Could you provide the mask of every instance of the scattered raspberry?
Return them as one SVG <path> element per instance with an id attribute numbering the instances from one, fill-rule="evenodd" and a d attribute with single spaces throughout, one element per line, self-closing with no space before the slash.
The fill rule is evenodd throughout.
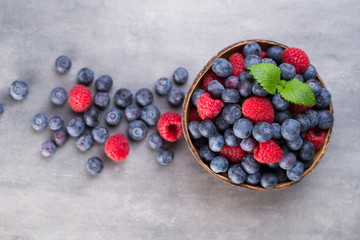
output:
<path id="1" fill-rule="evenodd" d="M 190 114 L 190 118 L 189 116 L 190 122 L 192 121 L 196 121 L 201 122 L 202 120 L 199 115 L 197 109 L 197 107 L 196 109 L 195 107 L 191 109 Z"/>
<path id="2" fill-rule="evenodd" d="M 265 51 L 262 51 L 260 57 L 262 59 L 267 57 L 267 55 Z"/>
<path id="3" fill-rule="evenodd" d="M 230 147 L 232 146 L 225 145 L 221 151 L 220 150 L 219 155 L 225 157 L 228 161 L 233 163 L 240 162 L 242 159 L 246 154 L 246 152 L 239 146 L 241 145 L 234 146 L 236 147 Z"/>
<path id="4" fill-rule="evenodd" d="M 309 141 L 314 145 L 315 149 L 319 149 L 324 143 L 326 139 L 326 134 L 327 132 L 318 128 L 307 129 L 304 139 L 305 141 Z"/>
<path id="5" fill-rule="evenodd" d="M 115 161 L 120 161 L 124 159 L 128 156 L 129 152 L 129 147 L 128 142 L 124 135 L 122 134 L 117 134 L 112 136 L 111 136 L 106 140 L 105 147 L 105 154 L 111 159 Z"/>
<path id="6" fill-rule="evenodd" d="M 216 117 L 221 111 L 224 105 L 224 102 L 220 100 L 215 100 L 211 98 L 209 93 L 203 93 L 199 98 L 197 102 L 197 107 L 199 115 L 203 120 L 212 119 Z"/>
<path id="7" fill-rule="evenodd" d="M 301 73 L 305 72 L 308 67 L 309 67 L 310 63 L 309 59 L 307 55 L 303 50 L 296 48 L 288 48 L 284 50 L 282 54 L 282 62 L 284 63 L 288 63 L 294 66 L 295 68 L 297 73 Z"/>
<path id="8" fill-rule="evenodd" d="M 241 53 L 235 53 L 230 56 L 229 61 L 231 63 L 233 70 L 232 75 L 235 76 L 239 77 L 242 72 L 245 71 L 244 62 L 245 58 L 244 57 Z"/>
<path id="9" fill-rule="evenodd" d="M 210 70 L 210 71 L 207 72 L 204 76 L 202 82 L 202 86 L 201 88 L 206 91 L 207 91 L 208 84 L 212 81 L 215 80 L 219 81 L 222 85 L 224 85 L 225 79 L 217 76 L 215 73 Z"/>
<path id="10" fill-rule="evenodd" d="M 164 139 L 169 142 L 173 142 L 177 140 L 182 137 L 183 133 L 181 116 L 177 113 L 168 112 L 163 114 L 162 114 L 159 120 L 157 125 L 159 133 L 163 139 Z"/>
<path id="11" fill-rule="evenodd" d="M 312 108 L 312 106 L 299 105 L 291 103 L 290 104 L 288 108 L 288 109 L 290 112 L 292 117 L 293 117 L 298 114 L 303 112 L 308 109 Z"/>
<path id="12" fill-rule="evenodd" d="M 271 101 L 264 97 L 255 96 L 245 100 L 242 106 L 242 111 L 245 117 L 246 117 L 250 120 L 255 123 L 260 122 L 267 122 L 271 124 L 273 122 L 274 118 L 274 110 Z"/>
<path id="13" fill-rule="evenodd" d="M 91 92 L 89 88 L 83 85 L 76 85 L 70 90 L 68 101 L 70 106 L 73 111 L 78 112 L 84 112 L 91 105 L 92 101 L 92 96 Z"/>
<path id="14" fill-rule="evenodd" d="M 259 143 L 254 149 L 254 157 L 258 162 L 263 163 L 274 163 L 278 162 L 282 159 L 283 155 L 283 152 L 281 148 L 274 141 L 270 140 L 268 141 Z"/>

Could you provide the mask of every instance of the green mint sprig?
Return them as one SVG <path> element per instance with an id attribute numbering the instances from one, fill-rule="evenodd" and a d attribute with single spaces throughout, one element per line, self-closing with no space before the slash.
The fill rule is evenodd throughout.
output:
<path id="1" fill-rule="evenodd" d="M 284 99 L 295 104 L 308 106 L 315 105 L 316 102 L 315 97 L 310 87 L 306 84 L 295 78 L 294 78 L 289 81 L 281 80 L 280 75 L 281 71 L 279 67 L 269 63 L 259 63 L 261 64 L 252 65 L 247 68 L 251 71 L 250 72 L 260 85 L 270 94 L 275 94 L 277 91 L 281 96 Z"/>

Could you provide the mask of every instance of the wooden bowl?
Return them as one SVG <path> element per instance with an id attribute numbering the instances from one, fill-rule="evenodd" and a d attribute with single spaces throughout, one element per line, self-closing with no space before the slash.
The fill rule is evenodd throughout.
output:
<path id="1" fill-rule="evenodd" d="M 182 111 L 182 127 L 183 125 L 185 139 L 190 150 L 198 162 L 210 173 L 214 176 L 226 183 L 232 185 L 236 187 L 252 189 L 259 190 L 274 190 L 283 189 L 298 182 L 299 181 L 287 181 L 283 183 L 279 183 L 275 188 L 271 189 L 266 189 L 259 186 L 254 186 L 244 183 L 238 185 L 231 183 L 226 173 L 217 174 L 212 171 L 209 166 L 209 163 L 204 162 L 200 157 L 198 153 L 198 149 L 194 145 L 190 137 L 188 129 L 189 117 L 190 110 L 192 106 L 191 99 L 192 94 L 201 84 L 203 76 L 210 70 L 213 63 L 216 59 L 220 58 L 224 58 L 228 59 L 233 53 L 238 52 L 242 53 L 243 48 L 247 43 L 256 41 L 260 45 L 262 50 L 265 51 L 272 46 L 278 46 L 284 49 L 288 48 L 287 46 L 273 41 L 265 40 L 257 40 L 248 40 L 239 42 L 229 46 L 225 48 L 216 54 L 203 68 L 199 73 L 195 79 L 188 92 L 184 100 Z M 309 168 L 305 169 L 301 180 L 311 172 L 318 164 L 325 153 L 330 139 L 332 127 L 327 131 L 326 140 L 322 147 L 317 150 L 315 154 L 313 164 Z M 316 78 L 320 81 L 324 88 L 326 88 L 324 83 L 318 73 Z M 332 102 L 327 110 L 333 113 L 333 107 Z"/>

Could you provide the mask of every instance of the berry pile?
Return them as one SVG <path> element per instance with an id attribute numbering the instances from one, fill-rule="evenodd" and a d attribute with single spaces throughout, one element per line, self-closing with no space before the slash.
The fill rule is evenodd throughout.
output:
<path id="1" fill-rule="evenodd" d="M 305 168 L 311 167 L 314 160 L 315 153 L 325 142 L 328 129 L 333 126 L 334 118 L 329 109 L 331 101 L 331 93 L 325 89 L 317 78 L 317 72 L 314 66 L 310 65 L 309 58 L 303 50 L 296 48 L 288 48 L 284 50 L 276 45 L 262 50 L 258 43 L 252 42 L 245 45 L 242 53 L 238 52 L 231 55 L 229 59 L 219 58 L 214 61 L 211 69 L 203 76 L 200 88 L 194 91 L 191 97 L 192 106 L 190 111 L 188 131 L 201 159 L 208 164 L 212 171 L 227 176 L 233 184 L 240 184 L 245 183 L 255 186 L 259 185 L 267 189 L 276 187 L 278 183 L 301 180 Z"/>

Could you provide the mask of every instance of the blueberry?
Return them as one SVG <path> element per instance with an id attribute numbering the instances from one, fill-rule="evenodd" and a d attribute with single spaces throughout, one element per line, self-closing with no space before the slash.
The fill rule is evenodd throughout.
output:
<path id="1" fill-rule="evenodd" d="M 257 144 L 256 140 L 252 137 L 251 136 L 247 138 L 246 138 L 241 141 L 240 146 L 244 151 L 252 151 L 255 147 Z"/>
<path id="2" fill-rule="evenodd" d="M 270 58 L 271 58 L 279 64 L 282 62 L 281 57 L 282 57 L 283 49 L 277 46 L 273 46 L 269 48 L 268 47 L 267 53 L 267 57 Z"/>
<path id="3" fill-rule="evenodd" d="M 9 92 L 10 94 L 13 98 L 14 99 L 19 101 L 22 100 L 28 95 L 29 89 L 26 83 L 20 80 L 16 81 L 14 81 L 10 86 Z"/>
<path id="4" fill-rule="evenodd" d="M 275 188 L 278 183 L 278 180 L 275 174 L 271 172 L 267 172 L 263 174 L 262 175 L 260 178 L 260 184 L 263 188 L 268 189 L 270 189 Z"/>
<path id="5" fill-rule="evenodd" d="M 236 120 L 240 119 L 240 118 L 242 114 L 242 110 L 240 105 L 236 104 L 228 104 L 223 108 L 222 115 L 222 116 L 226 122 L 230 124 L 234 124 Z"/>
<path id="6" fill-rule="evenodd" d="M 281 79 L 286 80 L 290 80 L 294 78 L 296 74 L 296 70 L 294 66 L 288 63 L 283 63 L 279 65 L 280 71 L 281 69 L 281 73 L 280 75 Z"/>
<path id="7" fill-rule="evenodd" d="M 297 74 L 296 73 L 295 78 L 301 81 L 302 82 L 304 82 L 304 79 L 302 75 L 301 74 Z"/>
<path id="8" fill-rule="evenodd" d="M 51 102 L 56 105 L 62 105 L 67 101 L 68 95 L 67 91 L 64 89 L 60 87 L 57 87 L 52 90 L 50 97 Z"/>
<path id="9" fill-rule="evenodd" d="M 164 145 L 164 141 L 162 137 L 160 136 L 158 132 L 155 132 L 150 135 L 149 134 L 148 143 L 151 149 L 156 150 L 160 149 Z"/>
<path id="10" fill-rule="evenodd" d="M 224 89 L 226 90 L 222 91 L 221 97 L 223 101 L 223 102 L 228 103 L 236 103 L 240 100 L 240 96 L 238 90 L 232 89 Z"/>
<path id="11" fill-rule="evenodd" d="M 127 121 L 131 122 L 131 121 L 139 119 L 141 114 L 141 110 L 135 105 L 130 105 L 126 107 L 124 111 L 124 114 Z"/>
<path id="12" fill-rule="evenodd" d="M 274 65 L 277 66 L 277 64 L 273 59 L 269 58 L 263 58 L 262 61 L 262 63 L 269 63 Z"/>
<path id="13" fill-rule="evenodd" d="M 245 80 L 251 82 L 254 80 L 253 75 L 249 73 L 251 72 L 247 70 L 248 71 L 244 71 L 240 74 L 239 78 L 240 82 Z"/>
<path id="14" fill-rule="evenodd" d="M 273 134 L 273 130 L 271 124 L 270 124 L 266 122 L 259 122 L 254 125 L 252 132 L 253 137 L 259 142 L 266 142 L 270 140 L 272 138 Z"/>
<path id="15" fill-rule="evenodd" d="M 302 138 L 302 140 L 305 136 L 306 135 L 306 131 L 301 131 L 300 134 L 300 138 Z"/>
<path id="16" fill-rule="evenodd" d="M 147 125 L 144 122 L 140 120 L 135 120 L 131 122 L 130 122 L 128 126 L 128 132 L 130 139 L 138 141 L 144 139 L 147 133 L 148 129 Z"/>
<path id="17" fill-rule="evenodd" d="M 294 153 L 289 151 L 290 152 L 284 152 L 283 157 L 279 162 L 279 165 L 281 169 L 287 170 L 292 169 L 296 162 L 297 161 L 296 156 Z"/>
<path id="18" fill-rule="evenodd" d="M 217 156 L 216 155 L 212 150 L 211 152 L 211 149 L 206 145 L 205 145 L 200 148 L 198 153 L 199 153 L 200 158 L 205 161 L 210 161 Z"/>
<path id="19" fill-rule="evenodd" d="M 280 168 L 276 169 L 274 169 L 273 172 L 276 176 L 278 181 L 278 183 L 282 183 L 286 181 L 287 181 L 286 171 Z"/>
<path id="20" fill-rule="evenodd" d="M 232 66 L 229 61 L 223 58 L 219 58 L 214 61 L 212 66 L 212 70 L 217 76 L 222 77 L 227 77 L 231 75 L 233 70 Z"/>
<path id="21" fill-rule="evenodd" d="M 158 162 L 162 165 L 166 165 L 170 163 L 173 159 L 174 158 L 174 154 L 172 150 L 168 148 L 160 148 L 157 153 L 157 154 L 156 158 Z"/>
<path id="22" fill-rule="evenodd" d="M 194 91 L 191 97 L 191 100 L 194 106 L 197 106 L 197 101 L 202 94 L 206 92 L 205 91 L 201 89 L 198 89 Z"/>
<path id="23" fill-rule="evenodd" d="M 249 97 L 252 92 L 252 86 L 251 82 L 247 80 L 242 80 L 244 81 L 240 81 L 238 90 L 241 97 L 245 97 L 245 98 Z"/>
<path id="24" fill-rule="evenodd" d="M 275 93 L 272 98 L 272 103 L 275 110 L 282 111 L 286 110 L 289 107 L 290 103 L 289 102 L 283 99 L 279 93 Z"/>
<path id="25" fill-rule="evenodd" d="M 68 71 L 71 67 L 72 63 L 69 57 L 65 56 L 60 56 L 56 59 L 55 64 L 56 70 L 60 73 L 64 73 Z"/>
<path id="26" fill-rule="evenodd" d="M 225 121 L 221 114 L 220 114 L 215 118 L 214 122 L 214 126 L 215 125 L 217 130 L 221 132 L 222 132 L 229 128 L 230 126 L 230 124 Z"/>
<path id="27" fill-rule="evenodd" d="M 111 108 L 106 112 L 105 119 L 106 123 L 112 126 L 116 126 L 121 122 L 122 118 L 122 114 L 121 110 L 120 110 L 116 108 Z"/>
<path id="28" fill-rule="evenodd" d="M 291 114 L 290 111 L 286 110 L 284 111 L 275 111 L 275 117 L 274 121 L 280 124 L 281 124 L 286 120 L 291 118 Z"/>
<path id="29" fill-rule="evenodd" d="M 229 76 L 225 81 L 225 87 L 231 89 L 238 89 L 240 80 L 239 81 L 239 77 L 233 76 Z"/>
<path id="30" fill-rule="evenodd" d="M 151 104 L 153 100 L 153 93 L 147 88 L 140 88 L 136 93 L 135 98 L 138 105 L 142 107 L 146 106 Z"/>
<path id="31" fill-rule="evenodd" d="M 311 80 L 307 80 L 306 83 L 311 89 L 315 96 L 319 95 L 322 88 L 322 83 L 321 85 L 320 81 L 313 79 L 309 79 Z"/>
<path id="32" fill-rule="evenodd" d="M 214 99 L 215 98 L 221 98 L 222 94 L 222 92 L 223 92 L 225 88 L 224 87 L 219 81 L 215 80 L 211 81 L 208 85 L 208 91 Z"/>
<path id="33" fill-rule="evenodd" d="M 77 138 L 76 143 L 76 147 L 81 151 L 88 151 L 93 146 L 94 142 L 93 138 L 92 138 L 91 134 L 87 133 L 83 133 Z"/>
<path id="34" fill-rule="evenodd" d="M 279 163 L 277 162 L 275 163 L 266 163 L 265 165 L 269 168 L 274 170 L 275 169 L 281 168 L 279 167 Z"/>
<path id="35" fill-rule="evenodd" d="M 273 138 L 276 139 L 280 139 L 281 137 L 281 125 L 278 123 L 273 123 L 271 124 L 273 131 Z"/>
<path id="36" fill-rule="evenodd" d="M 188 79 L 189 75 L 187 70 L 185 68 L 181 67 L 180 67 L 178 68 L 177 68 L 173 74 L 173 78 L 174 82 L 180 85 L 182 85 L 186 83 Z"/>
<path id="37" fill-rule="evenodd" d="M 237 120 L 236 121 L 233 126 L 234 135 L 237 137 L 242 139 L 250 137 L 252 132 L 253 126 L 252 122 L 246 118 L 241 118 Z"/>
<path id="38" fill-rule="evenodd" d="M 244 170 L 249 174 L 253 174 L 259 171 L 261 167 L 261 164 L 257 161 L 255 159 L 252 154 L 248 154 L 244 156 L 241 162 L 241 165 Z"/>
<path id="39" fill-rule="evenodd" d="M 67 139 L 68 141 L 68 136 L 65 130 L 61 129 L 59 130 L 57 130 L 52 133 L 52 139 L 54 143 L 58 146 L 61 146 L 66 143 Z"/>
<path id="40" fill-rule="evenodd" d="M 206 145 L 207 147 L 208 145 L 208 139 L 204 137 L 202 137 L 198 139 L 193 139 L 192 141 L 194 145 L 198 148 L 200 148 Z"/>
<path id="41" fill-rule="evenodd" d="M 306 71 L 302 73 L 302 75 L 304 79 L 304 80 L 315 79 L 317 75 L 317 71 L 313 65 L 310 65 L 306 70 Z"/>
<path id="42" fill-rule="evenodd" d="M 55 116 L 49 119 L 49 128 L 52 130 L 57 130 L 61 129 L 64 125 L 64 120 L 62 116 Z"/>
<path id="43" fill-rule="evenodd" d="M 311 123 L 309 118 L 308 118 L 306 114 L 299 114 L 295 115 L 294 119 L 298 121 L 300 124 L 300 129 L 301 131 L 305 131 L 309 128 L 310 128 Z"/>
<path id="44" fill-rule="evenodd" d="M 144 107 L 143 107 L 141 111 L 140 119 L 145 122 L 148 126 L 152 126 L 156 125 L 161 115 L 160 110 L 154 105 L 149 105 Z"/>
<path id="45" fill-rule="evenodd" d="M 246 44 L 243 49 L 243 55 L 246 57 L 250 55 L 256 55 L 260 57 L 261 53 L 261 48 L 258 43 L 254 42 L 249 42 L 251 43 Z"/>
<path id="46" fill-rule="evenodd" d="M 301 178 L 303 174 L 304 168 L 304 164 L 302 162 L 298 161 L 297 161 L 294 166 L 294 167 L 286 171 L 286 174 L 289 180 L 294 181 L 299 181 Z"/>
<path id="47" fill-rule="evenodd" d="M 98 125 L 101 119 L 101 115 L 100 111 L 97 107 L 93 106 L 91 106 L 84 112 L 84 116 L 83 118 L 86 125 L 90 127 L 94 127 Z"/>
<path id="48" fill-rule="evenodd" d="M 304 167 L 305 169 L 310 167 L 313 163 L 314 161 L 314 157 L 313 159 L 306 161 L 301 161 L 304 165 Z"/>
<path id="49" fill-rule="evenodd" d="M 303 161 L 307 161 L 312 159 L 313 157 L 314 159 L 315 152 L 315 148 L 313 144 L 309 141 L 304 141 L 303 145 L 299 151 L 298 154 L 299 159 Z"/>
<path id="50" fill-rule="evenodd" d="M 171 88 L 170 94 L 168 96 L 168 102 L 173 106 L 180 106 L 184 100 L 185 94 L 181 89 L 177 88 L 173 88 L 172 90 Z"/>
<path id="51" fill-rule="evenodd" d="M 45 157 L 49 157 L 55 154 L 56 150 L 56 145 L 51 141 L 46 141 L 42 143 L 40 148 L 41 154 Z"/>
<path id="52" fill-rule="evenodd" d="M 238 164 L 232 164 L 229 169 L 228 172 L 228 176 L 230 180 L 233 184 L 238 184 L 236 185 L 243 183 L 245 181 L 247 173 L 246 175 L 246 173 L 242 168 L 240 164 L 241 163 L 236 163 Z"/>
<path id="53" fill-rule="evenodd" d="M 169 93 L 172 88 L 172 83 L 170 79 L 166 78 L 161 78 L 157 80 L 155 84 L 155 91 L 160 95 L 165 95 Z"/>
<path id="54" fill-rule="evenodd" d="M 109 132 L 107 128 L 99 126 L 95 126 L 97 127 L 93 128 L 91 133 L 94 140 L 96 142 L 101 144 L 106 142 L 106 141 L 109 137 Z"/>
<path id="55" fill-rule="evenodd" d="M 82 118 L 78 117 L 75 118 L 69 121 L 66 127 L 67 132 L 70 136 L 75 137 L 79 136 L 85 129 L 85 124 Z"/>
<path id="56" fill-rule="evenodd" d="M 89 85 L 91 84 L 94 79 L 94 73 L 91 69 L 87 68 L 81 68 L 77 75 L 77 79 L 80 84 Z"/>
<path id="57" fill-rule="evenodd" d="M 102 92 L 108 92 L 111 88 L 113 84 L 113 79 L 108 75 L 103 75 L 96 79 L 95 83 L 95 87 L 97 91 Z"/>
<path id="58" fill-rule="evenodd" d="M 0 103 L 0 115 L 2 115 L 4 111 L 4 108 L 3 103 Z"/>
<path id="59" fill-rule="evenodd" d="M 225 144 L 225 141 L 223 136 L 221 135 L 216 135 L 218 136 L 210 137 L 209 140 L 209 148 L 214 152 L 220 152 L 223 148 Z"/>
<path id="60" fill-rule="evenodd" d="M 247 174 L 245 182 L 250 185 L 254 186 L 258 185 L 260 181 L 261 173 L 259 170 L 258 172 L 257 172 L 253 174 Z"/>
<path id="61" fill-rule="evenodd" d="M 319 95 L 316 96 L 316 102 L 315 107 L 319 109 L 323 109 L 328 108 L 331 102 L 331 96 L 330 92 L 326 89 L 322 88 L 320 91 Z"/>
<path id="62" fill-rule="evenodd" d="M 297 121 L 293 119 L 286 119 L 282 124 L 281 129 L 281 133 L 282 137 L 288 141 L 291 141 L 297 138 L 300 134 L 300 123 Z"/>
<path id="63" fill-rule="evenodd" d="M 334 118 L 332 113 L 330 111 L 326 110 L 320 110 L 319 112 L 318 110 L 318 114 L 319 120 L 317 126 L 319 128 L 323 130 L 326 130 L 333 126 L 334 121 Z"/>
<path id="64" fill-rule="evenodd" d="M 208 120 L 203 120 L 199 125 L 199 131 L 203 137 L 209 138 L 218 135 L 217 130 L 215 126 L 212 121 Z"/>
<path id="65" fill-rule="evenodd" d="M 47 127 L 48 123 L 48 120 L 45 114 L 40 113 L 35 115 L 32 118 L 31 124 L 34 130 L 38 131 L 42 131 L 43 130 Z"/>
<path id="66" fill-rule="evenodd" d="M 130 90 L 129 90 L 125 88 L 122 88 L 117 91 L 116 92 L 114 96 L 114 101 L 115 105 L 119 107 L 120 108 L 125 108 L 130 105 L 132 104 L 133 100 L 133 95 Z"/>
<path id="67" fill-rule="evenodd" d="M 234 147 L 239 145 L 241 141 L 241 139 L 237 138 L 234 134 L 233 130 L 230 128 L 226 130 L 224 134 L 224 138 L 225 142 L 228 146 L 230 146 Z"/>
<path id="68" fill-rule="evenodd" d="M 254 81 L 252 84 L 252 93 L 257 96 L 267 96 L 268 94 L 269 93 L 265 90 L 263 88 L 257 81 Z"/>
<path id="69" fill-rule="evenodd" d="M 104 109 L 108 107 L 110 103 L 110 97 L 108 93 L 106 92 L 97 92 L 94 96 L 94 105 L 98 107 L 98 108 L 103 110 Z"/>
<path id="70" fill-rule="evenodd" d="M 199 127 L 200 123 L 196 121 L 193 121 L 189 123 L 188 128 L 189 131 L 192 138 L 194 139 L 198 139 L 202 137 L 202 136 L 200 132 Z"/>
<path id="71" fill-rule="evenodd" d="M 86 170 L 89 174 L 94 175 L 96 175 L 100 173 L 103 169 L 103 165 L 104 165 L 102 160 L 97 157 L 92 157 L 88 159 L 86 165 Z"/>
<path id="72" fill-rule="evenodd" d="M 229 167 L 229 163 L 227 159 L 221 156 L 216 156 L 218 157 L 213 158 L 210 163 L 210 167 L 213 172 L 218 173 L 226 172 L 227 171 Z"/>
<path id="73" fill-rule="evenodd" d="M 259 56 L 255 55 L 249 55 L 245 58 L 244 62 L 244 66 L 247 70 L 249 66 L 258 64 L 262 63 L 262 59 Z"/>
<path id="74" fill-rule="evenodd" d="M 295 151 L 299 150 L 302 146 L 303 145 L 303 141 L 301 137 L 299 136 L 293 140 L 289 141 L 287 141 L 287 145 L 291 150 Z"/>
<path id="75" fill-rule="evenodd" d="M 314 128 L 318 123 L 319 119 L 318 114 L 315 110 L 311 109 L 308 109 L 303 113 L 309 118 L 310 122 L 310 127 L 308 128 Z"/>

